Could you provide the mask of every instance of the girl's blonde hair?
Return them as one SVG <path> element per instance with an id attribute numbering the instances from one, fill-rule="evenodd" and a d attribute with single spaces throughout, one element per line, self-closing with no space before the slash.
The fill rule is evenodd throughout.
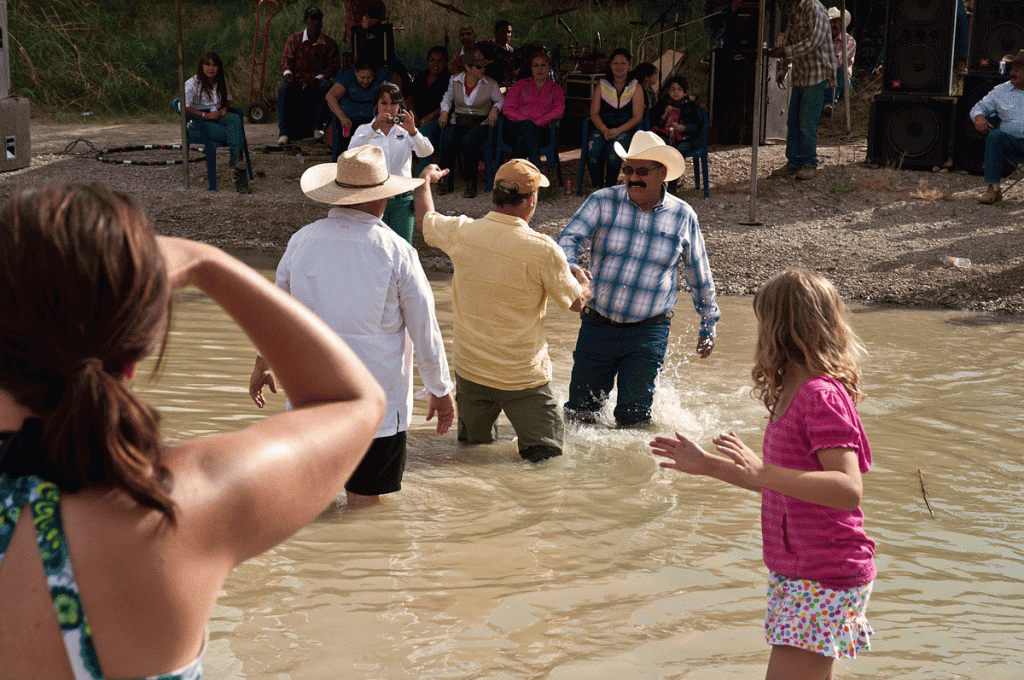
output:
<path id="1" fill-rule="evenodd" d="M 755 295 L 753 305 L 758 322 L 758 335 L 752 376 L 755 384 L 753 394 L 762 401 L 771 413 L 778 400 L 788 367 L 794 364 L 803 365 L 810 373 L 834 378 L 842 384 L 852 399 L 857 400 L 865 396 L 861 389 L 861 377 L 857 362 L 858 356 L 866 351 L 847 321 L 847 311 L 834 286 L 824 277 L 807 271 L 787 270 L 776 275 L 763 284 Z"/>

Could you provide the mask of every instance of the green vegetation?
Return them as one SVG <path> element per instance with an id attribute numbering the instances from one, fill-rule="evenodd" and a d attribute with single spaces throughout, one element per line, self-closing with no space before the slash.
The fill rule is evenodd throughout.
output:
<path id="1" fill-rule="evenodd" d="M 169 102 L 176 94 L 179 82 L 174 0 L 94 0 L 8 0 L 12 94 L 29 98 L 35 113 L 61 119 L 92 111 L 107 118 L 170 118 Z M 639 16 L 636 3 L 580 0 L 576 9 L 554 17 L 537 20 L 554 6 L 546 0 L 492 0 L 476 4 L 463 0 L 450 3 L 472 16 L 462 16 L 427 0 L 389 0 L 388 5 L 399 58 L 413 74 L 423 68 L 428 47 L 447 42 L 450 50 L 458 49 L 458 26 L 473 24 L 480 39 L 490 38 L 495 19 L 506 18 L 514 25 L 513 44 L 538 43 L 556 51 L 560 73 L 572 69 L 571 49 L 589 50 L 599 32 L 605 53 L 621 45 L 632 49 L 635 61 L 655 59 L 661 47 L 687 52 L 686 73 L 692 77 L 709 41 L 702 21 L 694 21 L 674 34 L 642 40 L 659 29 L 647 27 L 652 18 Z M 254 89 L 258 87 L 264 23 L 271 3 L 265 1 L 257 37 L 256 0 L 182 0 L 184 78 L 193 76 L 199 55 L 212 49 L 222 56 L 232 97 L 243 107 L 248 103 L 256 38 Z M 280 0 L 276 16 L 269 22 L 263 98 L 274 96 L 280 79 L 280 55 L 288 35 L 301 28 L 305 1 Z M 344 53 L 348 48 L 344 41 L 345 5 L 341 0 L 316 3 L 325 11 L 324 31 L 337 39 Z M 669 20 L 684 23 L 702 15 L 704 2 L 693 2 L 690 16 L 674 15 Z"/>

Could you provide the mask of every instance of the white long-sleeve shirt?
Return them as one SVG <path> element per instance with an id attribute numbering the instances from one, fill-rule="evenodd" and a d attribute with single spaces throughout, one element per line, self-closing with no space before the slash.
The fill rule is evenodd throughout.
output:
<path id="1" fill-rule="evenodd" d="M 413 400 L 412 381 L 412 348 L 416 349 L 416 361 L 424 387 L 434 396 L 442 396 L 453 390 L 443 340 L 436 317 L 433 295 L 414 248 L 377 218 L 362 211 L 339 207 L 330 209 L 327 218 L 304 226 L 292 236 L 277 269 L 276 285 L 304 304 L 343 338 L 379 382 L 387 395 L 387 410 L 376 437 L 390 436 L 408 429 Z"/>
<path id="2" fill-rule="evenodd" d="M 389 173 L 406 177 L 412 177 L 412 168 L 411 161 L 413 152 L 420 158 L 426 158 L 433 154 L 434 148 L 428 138 L 423 134 L 410 135 L 401 125 L 392 125 L 390 132 L 385 135 L 382 130 L 374 130 L 371 124 L 363 124 L 356 128 L 350 142 L 350 148 L 366 144 L 370 144 L 380 147 L 384 152 Z"/>

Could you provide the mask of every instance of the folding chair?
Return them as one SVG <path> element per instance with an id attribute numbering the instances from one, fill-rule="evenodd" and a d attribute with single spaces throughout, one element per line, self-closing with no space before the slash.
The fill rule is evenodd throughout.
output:
<path id="1" fill-rule="evenodd" d="M 559 187 L 564 186 L 562 171 L 557 145 L 557 130 L 560 119 L 551 120 L 551 131 L 550 138 L 547 144 L 539 149 L 540 155 L 544 157 L 548 173 L 554 168 L 557 174 Z M 514 148 L 504 141 L 503 130 L 504 116 L 499 116 L 495 133 L 494 145 L 495 149 L 493 166 L 494 170 L 501 165 L 503 152 L 515 153 Z"/>
<path id="2" fill-rule="evenodd" d="M 187 138 L 203 146 L 207 169 L 209 191 L 217 191 L 216 168 L 216 149 L 222 146 L 227 147 L 227 143 L 211 139 L 207 135 L 206 121 L 200 116 L 186 113 L 187 123 Z M 248 175 L 250 180 L 254 179 L 247 139 L 245 139 L 243 146 L 243 154 L 247 167 Z M 171 102 L 172 110 L 179 116 L 181 112 L 180 98 L 176 98 Z M 243 138 L 245 138 L 244 125 L 244 113 L 240 108 L 230 107 L 229 112 L 237 114 L 243 119 Z"/>

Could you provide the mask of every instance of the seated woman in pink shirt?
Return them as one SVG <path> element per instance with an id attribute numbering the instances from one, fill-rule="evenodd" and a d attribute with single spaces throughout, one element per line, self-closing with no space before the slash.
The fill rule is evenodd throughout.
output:
<path id="1" fill-rule="evenodd" d="M 503 113 L 506 119 L 503 132 L 505 141 L 514 149 L 516 157 L 526 158 L 539 168 L 540 160 L 539 148 L 549 139 L 551 121 L 562 117 L 565 106 L 564 90 L 550 78 L 551 59 L 547 52 L 541 50 L 533 54 L 530 63 L 531 77 L 522 79 L 514 83 L 506 92 Z"/>

